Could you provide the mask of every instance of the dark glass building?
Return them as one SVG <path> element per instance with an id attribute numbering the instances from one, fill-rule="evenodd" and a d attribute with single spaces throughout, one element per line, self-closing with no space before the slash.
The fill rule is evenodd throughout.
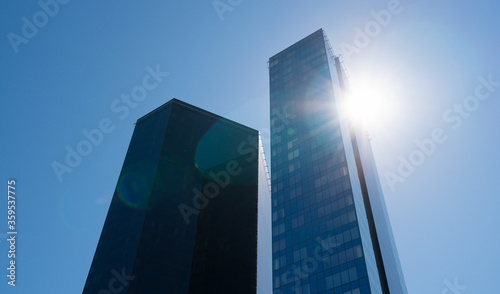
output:
<path id="1" fill-rule="evenodd" d="M 273 273 L 273 293 L 305 293 L 360 294 L 377 293 L 406 294 L 407 292 L 368 138 L 360 127 L 349 122 L 340 107 L 346 85 L 344 73 L 337 57 L 333 54 L 323 30 L 319 30 L 269 59 L 270 86 L 271 142 Z"/>
<path id="2" fill-rule="evenodd" d="M 83 292 L 91 294 L 124 293 L 130 294 L 165 293 L 271 293 L 271 216 L 269 182 L 258 131 L 174 99 L 141 118 L 137 122 Z"/>

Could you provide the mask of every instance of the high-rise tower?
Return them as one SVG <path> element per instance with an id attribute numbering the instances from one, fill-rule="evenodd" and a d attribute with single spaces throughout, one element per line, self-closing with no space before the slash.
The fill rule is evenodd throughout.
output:
<path id="1" fill-rule="evenodd" d="M 288 293 L 407 294 L 406 288 L 368 138 L 359 127 L 352 124 L 341 112 L 342 92 L 345 87 L 344 73 L 337 57 L 332 54 L 325 33 L 321 29 L 269 59 L 270 86 L 271 135 L 272 216 L 273 228 L 273 283 L 274 293 Z"/>
<path id="2" fill-rule="evenodd" d="M 174 99 L 141 118 L 137 122 L 88 276 L 83 293 L 95 294 L 124 293 L 170 293 L 259 293 L 266 294 L 271 292 L 271 259 L 270 192 L 262 145 L 257 131 L 180 101 Z"/>

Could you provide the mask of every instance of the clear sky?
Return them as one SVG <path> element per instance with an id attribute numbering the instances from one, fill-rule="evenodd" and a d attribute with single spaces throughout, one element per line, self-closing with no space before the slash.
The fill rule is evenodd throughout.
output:
<path id="1" fill-rule="evenodd" d="M 4 194 L 0 203 L 0 293 L 78 293 L 82 291 L 136 120 L 174 97 L 259 130 L 268 137 L 269 109 L 268 58 L 321 27 L 325 30 L 336 53 L 342 54 L 354 85 L 372 98 L 373 112 L 382 104 L 387 113 L 373 116 L 368 126 L 409 293 L 498 293 L 500 200 L 499 116 L 500 100 L 499 1 L 358 1 L 237 0 L 171 1 L 69 1 L 65 4 L 48 0 L 41 0 L 42 6 L 35 1 L 1 1 L 0 6 L 0 172 Z M 7 286 L 7 180 L 16 179 L 17 210 L 16 287 Z M 106 132 L 89 150 L 85 134 L 107 123 Z M 89 154 L 65 169 L 68 148 L 76 151 L 77 147 Z M 126 102 L 131 92 L 142 101 Z M 53 164 L 59 167 L 60 179 L 54 171 Z M 140 92 L 145 79 L 148 90 Z"/>

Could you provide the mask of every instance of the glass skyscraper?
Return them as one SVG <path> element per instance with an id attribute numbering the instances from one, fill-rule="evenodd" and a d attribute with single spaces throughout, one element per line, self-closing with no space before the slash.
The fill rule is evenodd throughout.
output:
<path id="1" fill-rule="evenodd" d="M 344 73 L 337 57 L 332 54 L 325 33 L 321 29 L 269 59 L 271 127 L 272 226 L 273 284 L 274 293 L 307 293 L 358 294 L 378 293 L 407 294 L 406 288 L 368 139 L 361 129 L 348 121 L 339 106 L 342 102 L 345 83 Z"/>
<path id="2" fill-rule="evenodd" d="M 124 293 L 130 294 L 167 293 L 272 293 L 271 250 L 271 210 L 269 180 L 261 142 L 257 131 L 178 100 L 174 99 L 136 121 L 135 128 L 110 206 L 83 293 L 95 294 Z"/>

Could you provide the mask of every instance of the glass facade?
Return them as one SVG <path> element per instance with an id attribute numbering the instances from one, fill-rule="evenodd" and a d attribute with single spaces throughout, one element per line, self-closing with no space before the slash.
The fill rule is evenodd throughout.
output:
<path id="1" fill-rule="evenodd" d="M 134 132 L 101 235 L 83 293 L 264 293 L 271 292 L 271 280 L 261 282 L 257 286 L 257 275 L 266 275 L 266 262 L 257 256 L 266 256 L 265 249 L 271 247 L 270 222 L 267 227 L 259 219 L 267 207 L 270 216 L 270 194 L 268 184 L 258 185 L 266 173 L 259 172 L 259 166 L 264 166 L 259 146 L 259 133 L 254 130 L 174 99 L 137 121 Z M 269 257 L 267 276 L 271 276 Z"/>
<path id="2" fill-rule="evenodd" d="M 330 70 L 330 61 L 336 61 L 327 48 L 323 30 L 319 30 L 269 59 L 270 87 L 271 137 L 273 287 L 275 293 L 336 293 L 355 294 L 378 293 L 407 293 L 401 276 L 394 277 L 401 286 L 388 289 L 385 260 L 382 254 L 381 246 L 397 258 L 396 246 L 387 248 L 386 243 L 394 244 L 391 236 L 388 218 L 375 221 L 385 207 L 381 193 L 369 195 L 364 174 L 366 168 L 373 172 L 367 176 L 377 182 L 374 165 L 363 166 L 362 162 L 367 155 L 365 145 L 357 144 L 356 134 L 338 107 L 341 92 L 336 90 L 343 84 L 342 71 Z M 399 261 L 393 260 L 395 269 L 400 270 Z M 386 230 L 379 229 L 375 223 L 385 226 Z M 386 235 L 379 238 L 378 231 Z M 374 206 L 377 211 L 372 213 Z"/>

